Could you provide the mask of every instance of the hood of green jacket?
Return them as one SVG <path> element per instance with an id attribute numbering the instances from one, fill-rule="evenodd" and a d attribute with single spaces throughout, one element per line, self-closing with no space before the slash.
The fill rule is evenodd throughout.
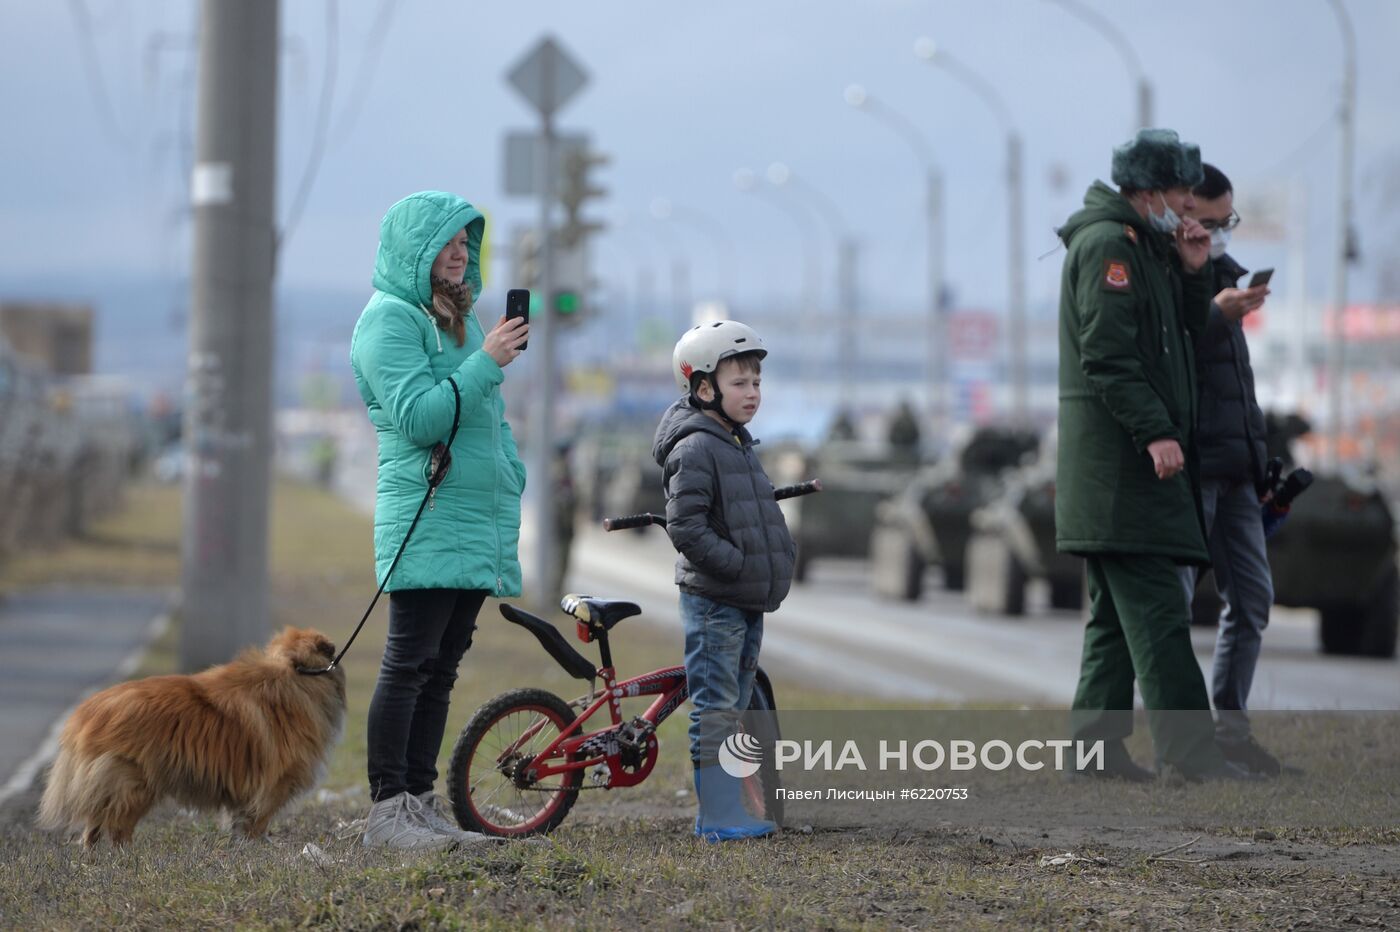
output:
<path id="1" fill-rule="evenodd" d="M 471 288 L 473 301 L 481 295 L 482 285 L 479 261 L 485 221 L 483 214 L 458 195 L 437 191 L 424 191 L 407 196 L 393 205 L 382 219 L 373 283 L 375 288 L 416 306 L 428 306 L 432 300 L 431 267 L 438 254 L 459 230 L 466 228 L 469 254 L 464 280 Z"/>
<path id="2" fill-rule="evenodd" d="M 1132 226 L 1137 230 L 1139 235 L 1150 241 L 1160 237 L 1137 212 L 1122 194 L 1100 181 L 1095 181 L 1085 193 L 1083 208 L 1071 215 L 1064 225 L 1056 231 L 1067 247 L 1076 233 L 1090 224 L 1105 220 Z"/>

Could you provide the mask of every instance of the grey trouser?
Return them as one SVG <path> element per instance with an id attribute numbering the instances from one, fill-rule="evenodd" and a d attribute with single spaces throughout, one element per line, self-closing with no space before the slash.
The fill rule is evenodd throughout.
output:
<path id="1" fill-rule="evenodd" d="M 1251 733 L 1245 710 L 1273 600 L 1273 588 L 1257 495 L 1251 481 L 1204 479 L 1201 487 L 1204 516 L 1216 586 L 1223 602 L 1213 660 L 1212 698 L 1217 714 L 1217 733 L 1219 740 L 1230 743 L 1246 740 Z M 1197 572 L 1194 567 L 1182 567 L 1181 575 L 1189 597 L 1194 592 Z"/>

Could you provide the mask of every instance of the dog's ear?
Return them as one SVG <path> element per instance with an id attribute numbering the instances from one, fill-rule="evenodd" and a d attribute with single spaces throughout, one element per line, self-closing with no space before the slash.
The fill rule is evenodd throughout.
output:
<path id="1" fill-rule="evenodd" d="M 272 654 L 279 654 L 291 667 L 315 667 L 327 660 L 333 659 L 335 655 L 334 645 L 324 635 L 313 629 L 298 629 L 287 625 L 273 640 L 269 647 Z"/>

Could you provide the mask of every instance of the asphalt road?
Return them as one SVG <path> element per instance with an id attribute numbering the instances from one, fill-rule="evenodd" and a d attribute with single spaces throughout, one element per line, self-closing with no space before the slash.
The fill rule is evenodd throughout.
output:
<path id="1" fill-rule="evenodd" d="M 1082 628 L 1079 613 L 1048 609 L 1045 594 L 1033 592 L 1027 616 L 1020 618 L 983 616 L 969 610 L 961 594 L 942 591 L 932 570 L 923 600 L 916 603 L 882 601 L 870 594 L 862 561 L 827 561 L 815 563 L 809 583 L 795 587 L 779 611 L 765 619 L 764 664 L 775 674 L 815 679 L 849 693 L 931 701 L 1017 703 L 1069 707 L 1081 658 Z M 1251 694 L 1252 709 L 1400 709 L 1400 662 L 1324 655 L 1317 650 L 1317 615 L 1310 610 L 1274 609 Z M 663 531 L 652 527 L 641 534 L 584 529 L 576 538 L 569 589 L 639 602 L 649 622 L 671 627 L 680 636 L 672 569 L 674 554 Z M 1193 643 L 1208 680 L 1214 629 L 1193 629 Z"/>
<path id="2" fill-rule="evenodd" d="M 156 631 L 170 601 L 165 593 L 142 590 L 41 590 L 0 598 L 0 725 L 0 802 L 29 785 L 38 767 L 47 761 L 35 756 L 55 734 L 55 725 L 87 694 L 127 675 Z"/>

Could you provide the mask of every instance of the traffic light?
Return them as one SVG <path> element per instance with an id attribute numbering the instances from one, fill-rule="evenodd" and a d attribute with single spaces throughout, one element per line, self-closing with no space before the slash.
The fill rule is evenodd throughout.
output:
<path id="1" fill-rule="evenodd" d="M 520 228 L 515 233 L 512 258 L 514 264 L 513 287 L 525 288 L 533 290 L 538 288 L 541 279 L 542 263 L 542 239 L 533 228 Z"/>
<path id="2" fill-rule="evenodd" d="M 560 200 L 565 210 L 565 221 L 560 233 L 562 244 L 568 248 L 582 242 L 587 236 L 603 229 L 603 224 L 585 219 L 582 215 L 582 209 L 589 200 L 606 196 L 607 189 L 597 186 L 589 177 L 595 167 L 607 164 L 611 160 L 608 156 L 581 148 L 568 151 L 564 157 L 563 178 Z"/>
<path id="3" fill-rule="evenodd" d="M 577 322 L 583 317 L 587 304 L 586 296 L 590 285 L 590 271 L 586 239 L 579 239 L 570 244 L 563 243 L 561 234 L 560 242 L 556 242 L 553 290 L 554 295 L 553 308 L 556 319 L 562 322 Z"/>

